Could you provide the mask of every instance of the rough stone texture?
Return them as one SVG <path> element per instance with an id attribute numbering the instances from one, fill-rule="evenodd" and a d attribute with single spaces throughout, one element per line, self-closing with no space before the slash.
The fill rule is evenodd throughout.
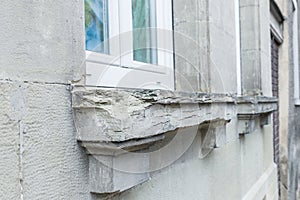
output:
<path id="1" fill-rule="evenodd" d="M 71 105 L 71 98 L 69 86 L 56 84 L 33 84 L 29 83 L 24 85 L 24 91 L 27 96 L 26 103 L 27 113 L 23 119 L 24 143 L 24 152 L 23 156 L 24 176 L 23 186 L 24 188 L 24 199 L 89 199 L 88 184 L 88 162 L 87 157 L 79 146 L 76 140 L 76 132 L 73 121 L 73 117 Z"/>
<path id="2" fill-rule="evenodd" d="M 270 118 L 271 113 L 278 108 L 276 99 L 261 97 L 234 97 L 226 95 L 176 92 L 155 90 L 144 90 L 134 91 L 118 89 L 111 90 L 89 89 L 75 87 L 73 93 L 73 105 L 75 116 L 75 122 L 78 132 L 78 139 L 86 149 L 90 162 L 89 172 L 90 176 L 90 190 L 95 193 L 110 193 L 123 191 L 148 180 L 148 171 L 154 171 L 162 163 L 173 157 L 170 153 L 175 147 L 178 152 L 180 145 L 170 146 L 168 150 L 154 155 L 148 153 L 139 155 L 132 153 L 142 148 L 144 151 L 160 140 L 166 140 L 165 135 L 170 132 L 174 135 L 178 134 L 183 135 L 181 140 L 188 141 L 196 134 L 206 133 L 199 147 L 199 158 L 204 158 L 215 148 L 225 148 L 227 143 L 226 132 L 226 124 L 237 115 L 239 127 L 243 128 L 253 121 L 251 129 L 247 128 L 247 134 L 253 134 L 260 129 L 263 117 Z M 236 128 L 228 130 L 237 132 Z M 134 165 L 135 160 L 140 165 Z M 263 125 L 270 126 L 270 122 Z"/>
<path id="3" fill-rule="evenodd" d="M 0 84 L 0 124 L 0 138 L 1 136 L 0 145 L 0 182 L 1 180 L 0 189 L 0 199 L 20 199 L 21 195 L 21 178 L 22 176 L 20 172 L 21 167 L 20 162 L 21 162 L 20 155 L 20 144 L 19 127 L 20 125 L 18 117 L 18 112 L 22 104 L 19 104 L 19 100 L 22 101 L 17 95 L 20 89 L 18 84 L 14 84 L 10 82 L 5 82 L 1 81 Z"/>
<path id="4" fill-rule="evenodd" d="M 0 1 L 0 21 L 2 25 L 0 32 L 0 42 L 2 46 L 0 53 L 0 78 L 1 82 L 0 97 L 1 101 L 0 106 L 0 133 L 1 137 L 0 144 L 0 199 L 91 199 L 88 189 L 88 162 L 86 154 L 76 141 L 76 130 L 73 123 L 73 117 L 71 105 L 71 94 L 67 84 L 72 80 L 76 80 L 81 76 L 82 64 L 85 57 L 83 38 L 83 2 L 77 0 L 67 1 L 36 1 L 32 0 L 22 1 Z"/>
<path id="5" fill-rule="evenodd" d="M 1 99 L 0 107 L 2 115 L 0 116 L 1 144 L 0 179 L 3 184 L 1 185 L 0 194 L 1 199 L 89 199 L 88 184 L 88 165 L 87 156 L 78 145 L 76 139 L 76 131 L 73 123 L 70 92 L 67 85 L 59 84 L 49 84 L 29 83 L 1 81 L 0 85 Z"/>
<path id="6" fill-rule="evenodd" d="M 265 98 L 248 98 L 246 97 L 240 98 L 224 95 L 210 95 L 198 93 L 181 93 L 156 90 L 143 90 L 139 91 L 119 90 L 89 90 L 77 88 L 73 91 L 73 105 L 75 116 L 75 122 L 78 132 L 78 139 L 81 141 L 109 141 L 119 142 L 133 139 L 150 137 L 185 127 L 198 125 L 206 122 L 218 120 L 230 121 L 235 114 L 233 109 L 234 103 L 238 105 L 238 114 L 256 114 L 271 113 L 276 107 L 276 100 Z"/>
<path id="7" fill-rule="evenodd" d="M 65 1 L 61 0 L 55 1 L 41 1 L 29 0 L 23 1 L 14 0 L 10 1 L 0 1 L 0 21 L 2 25 L 0 32 L 0 42 L 2 45 L 0 51 L 0 79 L 20 79 L 28 81 L 53 82 L 56 83 L 67 83 L 72 80 L 76 80 L 79 75 L 79 71 L 84 69 L 82 65 L 85 57 L 84 46 L 82 39 L 84 34 L 83 23 L 83 2 L 78 0 Z"/>
<path id="8" fill-rule="evenodd" d="M 227 100 L 233 102 L 233 99 L 227 96 L 221 97 L 216 97 L 204 95 L 195 96 L 193 99 L 186 97 L 177 97 L 173 95 L 167 95 L 163 93 L 173 93 L 171 92 L 148 91 L 135 92 L 116 90 L 87 90 L 83 91 L 73 91 L 73 106 L 75 110 L 75 119 L 78 132 L 78 139 L 81 141 L 114 141 L 118 142 L 132 139 L 149 137 L 178 129 L 179 128 L 198 125 L 207 121 L 214 120 L 230 120 L 233 115 L 231 107 L 233 103 L 227 105 L 222 103 Z M 220 103 L 216 103 L 218 98 L 223 101 Z"/>

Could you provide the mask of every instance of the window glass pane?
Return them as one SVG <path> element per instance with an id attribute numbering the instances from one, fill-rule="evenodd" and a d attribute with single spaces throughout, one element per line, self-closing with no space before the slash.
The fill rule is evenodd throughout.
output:
<path id="1" fill-rule="evenodd" d="M 108 7 L 107 0 L 85 0 L 85 20 L 86 42 L 86 50 L 102 53 L 106 53 L 107 54 L 109 53 L 108 36 L 109 35 L 108 30 Z"/>
<path id="2" fill-rule="evenodd" d="M 155 31 L 156 23 L 156 11 L 155 6 L 156 0 L 132 0 L 132 7 L 133 29 L 133 59 L 137 61 L 154 64 L 158 64 L 157 57 L 157 48 L 156 29 Z"/>

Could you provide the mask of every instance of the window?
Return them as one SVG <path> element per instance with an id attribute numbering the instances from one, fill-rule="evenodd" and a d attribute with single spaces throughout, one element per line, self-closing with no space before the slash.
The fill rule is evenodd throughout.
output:
<path id="1" fill-rule="evenodd" d="M 86 85 L 91 86 L 116 87 L 174 90 L 173 50 L 172 19 L 172 0 L 85 0 L 85 18 L 86 64 Z"/>

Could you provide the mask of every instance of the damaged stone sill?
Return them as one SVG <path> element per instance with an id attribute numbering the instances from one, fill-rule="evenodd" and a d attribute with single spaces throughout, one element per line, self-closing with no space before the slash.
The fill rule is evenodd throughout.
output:
<path id="1" fill-rule="evenodd" d="M 205 122 L 214 121 L 229 121 L 236 116 L 243 124 L 245 120 L 252 120 L 258 118 L 262 118 L 262 124 L 268 124 L 271 113 L 277 109 L 277 99 L 272 97 L 255 96 L 255 97 L 248 96 L 238 97 L 232 95 L 169 91 L 161 90 L 145 90 L 92 88 L 80 87 L 76 86 L 72 92 L 72 105 L 74 112 L 75 123 L 77 130 L 77 140 L 84 142 L 99 142 L 103 143 L 108 142 L 125 142 L 130 140 L 147 138 L 156 136 L 185 127 L 197 126 Z M 230 107 L 234 109 L 227 109 Z"/>
<path id="2" fill-rule="evenodd" d="M 257 116 L 271 113 L 277 110 L 277 99 L 272 97 L 239 97 L 236 102 L 238 106 L 237 109 L 238 107 L 237 115 L 238 113 L 239 118 L 248 117 L 252 118 L 253 116 Z"/>
<path id="3" fill-rule="evenodd" d="M 198 134 L 197 129 L 201 129 L 206 130 L 206 135 L 201 146 L 199 158 L 207 156 L 214 148 L 222 147 L 226 142 L 226 125 L 233 117 L 242 116 L 240 126 L 242 132 L 252 132 L 247 125 L 249 121 L 249 116 L 253 116 L 268 115 L 277 108 L 276 99 L 263 97 L 237 97 L 229 95 L 219 94 L 192 93 L 157 90 L 102 89 L 90 89 L 76 86 L 72 92 L 72 104 L 74 115 L 75 125 L 77 129 L 77 139 L 84 148 L 89 156 L 89 175 L 90 189 L 91 193 L 104 194 L 120 192 L 131 188 L 150 179 L 150 168 L 153 164 L 150 155 L 137 156 L 139 152 L 145 152 L 150 148 L 166 141 L 178 130 L 193 127 L 198 127 L 190 134 Z M 130 170 L 121 171 L 117 169 L 123 169 L 129 166 Z M 189 137 L 188 134 L 183 134 L 183 137 Z M 140 172 L 138 173 L 129 173 L 128 171 Z M 135 166 L 134 163 L 140 163 Z"/>
<path id="4" fill-rule="evenodd" d="M 261 126 L 270 125 L 271 123 L 271 114 L 278 109 L 278 102 L 276 98 L 256 97 L 257 98 L 242 97 L 244 98 L 239 98 L 237 102 L 238 107 L 237 105 L 238 129 L 239 135 L 244 135 L 249 134 L 253 132 L 257 129 L 258 126 L 263 127 Z"/>
<path id="5" fill-rule="evenodd" d="M 82 87 L 73 89 L 73 107 L 78 135 L 78 140 L 83 141 L 121 142 L 133 139 L 144 138 L 161 134 L 169 131 L 173 131 L 179 128 L 198 125 L 204 122 L 215 120 L 217 119 L 226 121 L 231 120 L 233 114 L 229 109 L 225 109 L 227 103 L 234 104 L 237 100 L 233 97 L 228 95 L 214 94 L 210 95 L 201 93 L 191 93 L 177 92 L 158 90 L 135 90 L 109 89 L 97 89 L 89 90 Z"/>

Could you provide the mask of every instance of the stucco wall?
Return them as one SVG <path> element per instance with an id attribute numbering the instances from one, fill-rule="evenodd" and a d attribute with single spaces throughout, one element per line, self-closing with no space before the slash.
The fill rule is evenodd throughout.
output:
<path id="1" fill-rule="evenodd" d="M 295 46 L 294 42 L 291 38 L 295 37 L 293 27 L 294 23 L 294 8 L 293 1 L 289 1 L 289 4 L 287 4 L 287 8 L 288 20 L 287 19 L 288 27 L 288 37 L 290 38 L 289 43 L 289 48 L 288 50 L 289 56 L 289 103 L 288 118 L 285 119 L 285 121 L 288 126 L 288 143 L 287 147 L 288 155 L 288 186 L 289 194 L 288 199 L 299 199 L 299 176 L 300 178 L 299 171 L 299 163 L 298 159 L 300 154 L 299 143 L 300 138 L 299 135 L 299 121 L 300 111 L 299 106 L 295 105 L 295 95 L 294 95 L 296 84 L 300 84 L 294 81 L 294 75 L 295 59 L 294 50 Z M 298 6 L 298 19 L 299 17 L 299 4 Z"/>
<path id="2" fill-rule="evenodd" d="M 2 45 L 0 52 L 0 85 L 1 101 L 0 106 L 1 114 L 0 127 L 1 143 L 0 148 L 1 156 L 0 179 L 2 183 L 0 189 L 0 199 L 89 199 L 88 184 L 88 163 L 86 155 L 78 145 L 75 137 L 76 133 L 73 122 L 69 81 L 73 79 L 74 75 L 79 68 L 84 55 L 82 40 L 82 12 L 83 4 L 79 1 L 1 1 L 0 6 L 2 27 L 0 31 L 0 41 Z"/>
<path id="3" fill-rule="evenodd" d="M 294 81 L 294 61 L 293 50 L 294 46 L 293 41 L 293 5 L 292 1 L 277 0 L 275 1 L 285 17 L 283 34 L 284 40 L 279 50 L 279 102 L 280 124 L 280 158 L 281 190 L 282 199 L 297 199 L 296 195 L 297 179 L 297 170 L 298 163 L 297 159 L 298 153 L 297 154 L 298 135 L 298 127 L 299 109 L 296 108 L 294 102 Z"/>

